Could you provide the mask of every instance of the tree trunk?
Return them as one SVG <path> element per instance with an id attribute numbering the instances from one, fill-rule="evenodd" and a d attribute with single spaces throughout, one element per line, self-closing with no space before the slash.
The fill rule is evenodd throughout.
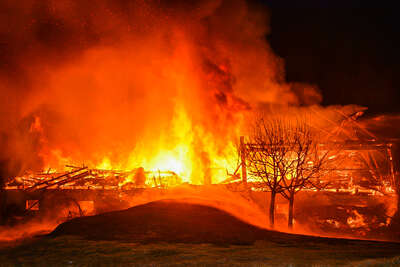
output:
<path id="1" fill-rule="evenodd" d="M 293 219 L 294 215 L 293 217 L 294 205 L 294 195 L 291 194 L 289 200 L 289 206 L 288 223 L 288 228 L 291 229 L 293 228 Z"/>
<path id="2" fill-rule="evenodd" d="M 276 192 L 272 191 L 271 192 L 270 204 L 269 213 L 269 217 L 270 227 L 273 228 L 274 228 L 274 220 L 275 206 L 275 202 Z"/>

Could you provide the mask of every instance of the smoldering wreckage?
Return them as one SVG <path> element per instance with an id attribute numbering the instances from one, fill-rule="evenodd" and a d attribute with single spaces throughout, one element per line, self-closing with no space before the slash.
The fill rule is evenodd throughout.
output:
<path id="1" fill-rule="evenodd" d="M 61 1 L 49 1 L 42 5 L 31 5 L 26 14 L 9 14 L 16 17 L 29 17 L 30 27 L 15 25 L 17 34 L 5 33 L 13 48 L 18 48 L 18 57 L 8 59 L 21 74 L 18 78 L 6 72 L 1 75 L 0 96 L 2 100 L 0 134 L 2 172 L 1 209 L 3 224 L 20 225 L 30 220 L 52 216 L 60 222 L 74 218 L 123 208 L 157 199 L 194 197 L 232 213 L 239 218 L 258 226 L 269 227 L 267 213 L 271 191 L 266 182 L 252 170 L 251 156 L 269 149 L 255 144 L 248 123 L 260 111 L 268 118 L 283 114 L 295 121 L 299 117 L 306 117 L 307 126 L 324 137 L 313 143 L 326 147 L 334 145 L 339 147 L 337 154 L 328 158 L 342 158 L 329 173 L 318 175 L 318 183 L 305 183 L 295 189 L 294 216 L 294 231 L 319 235 L 400 240 L 399 197 L 399 141 L 370 129 L 370 124 L 387 121 L 385 116 L 362 120 L 364 108 L 352 105 L 341 107 L 319 107 L 322 97 L 314 85 L 285 83 L 282 60 L 273 53 L 265 38 L 269 31 L 266 13 L 242 1 L 195 1 L 195 6 L 186 5 L 164 6 L 152 0 L 125 6 L 121 1 L 105 2 L 95 6 L 69 5 Z M 276 199 L 276 229 L 287 231 L 288 202 L 283 196 L 287 190 L 281 184 Z M 22 50 L 19 43 L 30 43 Z M 263 214 L 262 219 L 253 214 Z M 23 12 L 16 8 L 12 12 Z"/>

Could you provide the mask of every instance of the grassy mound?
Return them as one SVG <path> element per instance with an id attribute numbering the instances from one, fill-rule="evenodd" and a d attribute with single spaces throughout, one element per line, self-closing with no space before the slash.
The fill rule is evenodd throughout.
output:
<path id="1" fill-rule="evenodd" d="M 318 243 L 346 245 L 357 242 L 379 246 L 379 242 L 354 240 L 338 239 L 315 237 L 283 233 L 259 228 L 244 222 L 224 211 L 208 206 L 180 202 L 173 200 L 161 200 L 137 206 L 124 210 L 111 212 L 88 217 L 77 218 L 60 224 L 49 236 L 73 235 L 90 240 L 116 240 L 140 243 L 162 242 L 177 243 L 203 243 L 226 244 L 252 244 L 259 239 L 288 246 L 310 245 Z M 393 245 L 400 249 L 398 243 Z"/>

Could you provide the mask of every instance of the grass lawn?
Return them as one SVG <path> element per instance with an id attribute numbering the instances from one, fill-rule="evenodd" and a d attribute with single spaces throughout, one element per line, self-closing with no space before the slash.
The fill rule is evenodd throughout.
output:
<path id="1" fill-rule="evenodd" d="M 166 243 L 148 244 L 138 244 L 110 241 L 91 241 L 69 236 L 51 238 L 36 238 L 15 243 L 6 243 L 0 244 L 0 266 L 189 266 L 304 266 L 334 266 L 338 265 L 357 266 L 400 266 L 400 253 L 390 243 L 371 247 L 366 244 L 362 245 L 358 244 L 337 245 L 321 244 L 315 245 L 309 244 L 305 247 L 272 243 L 261 241 L 249 246 L 220 246 L 208 244 L 170 244 Z"/>

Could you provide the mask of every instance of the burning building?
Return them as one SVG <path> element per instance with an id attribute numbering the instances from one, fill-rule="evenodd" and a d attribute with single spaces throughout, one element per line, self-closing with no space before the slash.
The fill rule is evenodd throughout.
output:
<path id="1" fill-rule="evenodd" d="M 23 18 L 22 22 L 14 23 L 11 30 L 1 28 L 1 34 L 7 37 L 5 67 L 0 70 L 0 136 L 2 189 L 17 194 L 21 191 L 25 196 L 8 198 L 19 200 L 19 205 L 31 210 L 41 206 L 39 201 L 49 192 L 64 193 L 75 202 L 91 200 L 97 192 L 119 194 L 127 192 L 131 194 L 147 188 L 167 188 L 184 183 L 199 185 L 233 183 L 238 173 L 237 143 L 239 136 L 246 134 L 246 124 L 257 109 L 308 106 L 311 110 L 322 100 L 318 89 L 314 85 L 286 83 L 282 59 L 275 55 L 265 38 L 269 31 L 267 13 L 255 4 L 240 0 L 230 1 L 167 1 L 100 1 L 96 4 L 67 1 L 27 1 L 20 3 L 7 3 L 6 21 Z M 316 127 L 330 130 L 327 139 L 346 144 L 349 165 L 338 171 L 330 190 L 338 191 L 371 190 L 387 193 L 392 192 L 387 182 L 394 179 L 393 157 L 387 154 L 392 148 L 371 135 L 364 139 L 347 132 L 353 130 L 345 124 L 354 122 L 359 110 L 354 114 L 353 107 L 336 107 L 315 113 Z"/>

